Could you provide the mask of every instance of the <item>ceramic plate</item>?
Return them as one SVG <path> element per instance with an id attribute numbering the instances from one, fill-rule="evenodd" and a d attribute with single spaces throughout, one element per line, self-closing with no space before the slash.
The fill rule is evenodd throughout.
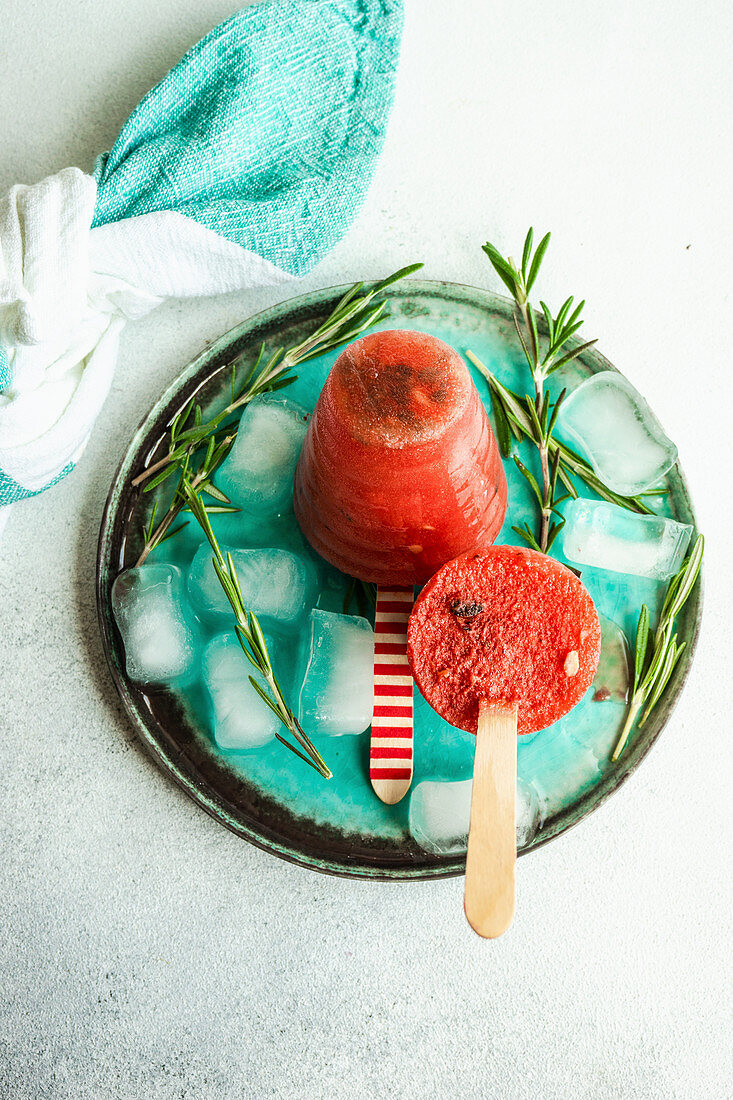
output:
<path id="1" fill-rule="evenodd" d="M 262 341 L 270 348 L 295 345 L 327 316 L 345 288 L 330 288 L 278 305 L 229 331 L 191 363 L 154 406 L 131 441 L 112 486 L 101 529 L 98 565 L 98 608 L 105 649 L 114 678 L 131 721 L 153 756 L 204 809 L 238 835 L 280 856 L 319 871 L 373 879 L 422 879 L 463 873 L 466 847 L 458 843 L 444 851 L 428 850 L 415 822 L 410 832 L 410 797 L 390 808 L 375 798 L 368 782 L 368 735 L 315 738 L 335 777 L 325 781 L 276 742 L 248 754 L 224 754 L 214 744 L 204 692 L 198 681 L 157 691 L 140 688 L 126 677 L 123 647 L 111 614 L 110 589 L 117 572 L 135 563 L 152 494 L 142 496 L 129 485 L 144 466 L 164 453 L 166 427 L 194 393 L 208 415 L 224 405 L 230 382 L 229 363 L 240 353 L 254 357 Z M 692 660 L 700 613 L 699 584 L 679 619 L 678 633 L 688 644 L 663 697 L 643 730 L 634 732 L 621 760 L 612 765 L 609 758 L 623 719 L 624 704 L 618 692 L 623 653 L 610 644 L 601 677 L 576 709 L 547 731 L 519 740 L 518 775 L 538 793 L 538 822 L 521 851 L 529 851 L 566 831 L 600 805 L 641 762 L 663 729 L 683 685 Z M 389 319 L 377 327 L 422 329 L 442 338 L 462 352 L 471 349 L 506 384 L 524 394 L 530 385 L 507 300 L 479 289 L 444 283 L 411 281 L 392 287 Z M 440 721 L 416 692 L 414 788 L 423 780 L 463 780 L 471 777 L 474 738 Z M 609 640 L 618 628 L 632 639 L 641 602 L 658 609 L 664 586 L 656 582 L 585 568 L 582 577 L 607 622 Z M 271 528 L 243 515 L 217 518 L 219 539 L 235 545 L 281 545 L 307 552 L 292 514 L 273 518 Z M 535 516 L 528 488 L 511 461 L 505 463 L 511 507 L 498 542 L 517 542 L 511 527 Z M 337 352 L 302 365 L 299 380 L 283 394 L 311 410 Z M 684 478 L 678 465 L 666 476 L 666 496 L 651 498 L 657 511 L 694 525 L 694 514 Z M 552 377 L 552 389 L 573 388 L 596 371 L 614 369 L 594 348 Z M 185 569 L 200 540 L 193 523 L 157 551 L 155 560 L 174 561 Z M 318 605 L 339 611 L 346 578 L 326 570 Z M 283 678 L 293 683 L 296 645 L 284 659 Z M 480 394 L 490 409 L 487 385 L 479 374 L 472 370 Z M 535 457 L 519 450 L 529 464 Z"/>

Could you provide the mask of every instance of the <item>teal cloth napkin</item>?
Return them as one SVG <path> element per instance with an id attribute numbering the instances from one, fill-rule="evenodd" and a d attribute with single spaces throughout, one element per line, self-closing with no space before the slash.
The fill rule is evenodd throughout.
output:
<path id="1" fill-rule="evenodd" d="M 365 194 L 384 138 L 393 95 L 402 16 L 401 0 L 276 0 L 244 9 L 203 38 L 135 109 L 111 150 L 99 159 L 95 170 L 99 187 L 93 225 L 172 208 L 295 275 L 305 275 L 343 235 Z"/>
<path id="2" fill-rule="evenodd" d="M 402 22 L 402 0 L 270 0 L 243 9 L 205 36 L 136 107 L 110 151 L 97 159 L 93 176 L 69 168 L 32 187 L 15 187 L 0 203 L 0 467 L 0 506 L 41 491 L 69 472 L 81 454 L 110 385 L 120 329 L 128 319 L 142 315 L 167 297 L 215 293 L 285 280 L 308 272 L 345 233 L 366 193 L 384 138 L 392 100 Z"/>

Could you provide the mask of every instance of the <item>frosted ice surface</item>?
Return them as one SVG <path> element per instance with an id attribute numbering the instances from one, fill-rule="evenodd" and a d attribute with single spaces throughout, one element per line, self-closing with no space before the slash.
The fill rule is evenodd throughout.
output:
<path id="1" fill-rule="evenodd" d="M 115 579 L 112 589 L 112 605 L 114 616 L 124 644 L 127 674 L 133 680 L 140 683 L 161 683 L 182 676 L 191 670 L 196 657 L 197 631 L 186 616 L 183 575 L 177 566 L 147 563 L 138 567 L 126 570 Z"/>
<path id="2" fill-rule="evenodd" d="M 592 786 L 598 781 L 601 771 L 597 744 L 583 744 L 576 737 L 578 719 L 574 719 L 573 733 L 563 719 L 524 745 L 521 738 L 518 748 L 518 769 L 522 776 L 538 793 L 543 815 L 548 816 L 557 812 L 576 799 L 580 793 Z M 622 710 L 621 703 L 604 705 L 615 706 Z M 603 704 L 591 704 L 600 708 Z M 588 715 L 593 714 L 588 707 Z"/>
<path id="3" fill-rule="evenodd" d="M 516 808 L 516 841 L 518 849 L 525 847 L 531 843 L 538 831 L 543 819 L 543 815 L 537 791 L 530 783 L 519 777 L 517 783 Z"/>
<path id="4" fill-rule="evenodd" d="M 658 483 L 677 460 L 677 449 L 667 436 L 647 403 L 626 378 L 614 371 L 603 371 L 586 380 L 565 399 L 558 418 L 560 434 L 587 458 L 600 478 L 611 488 L 624 495 L 636 495 Z"/>
<path id="5" fill-rule="evenodd" d="M 560 736 L 565 739 L 566 749 L 569 755 L 569 766 L 563 770 L 569 780 L 574 774 L 580 784 L 568 787 L 567 795 L 575 795 L 589 783 L 596 782 L 608 765 L 622 727 L 626 712 L 626 704 L 622 699 L 614 698 L 600 702 L 593 698 L 594 693 L 592 689 L 575 710 L 559 722 Z M 555 760 L 555 749 L 551 754 Z"/>
<path id="6" fill-rule="evenodd" d="M 436 855 L 446 855 L 464 852 L 466 848 L 470 816 L 472 779 L 457 781 L 423 780 L 414 787 L 411 795 L 409 811 L 409 827 L 411 834 L 420 847 Z"/>
<path id="7" fill-rule="evenodd" d="M 256 614 L 265 625 L 284 630 L 295 628 L 308 609 L 315 601 L 317 590 L 317 577 L 315 565 L 307 558 L 282 549 L 243 549 L 221 546 L 224 556 L 231 552 L 246 608 Z M 222 619 L 232 615 L 231 608 L 214 568 L 212 549 L 205 541 L 195 554 L 189 570 L 187 581 L 188 594 L 196 610 L 201 614 L 214 619 Z"/>
<path id="8" fill-rule="evenodd" d="M 311 613 L 301 664 L 305 671 L 299 698 L 299 719 L 308 735 L 321 734 L 340 735 L 361 733 L 370 726 L 373 712 L 373 671 L 374 633 L 367 619 L 314 609 Z"/>
<path id="9" fill-rule="evenodd" d="M 255 399 L 244 409 L 233 448 L 215 476 L 216 484 L 237 506 L 262 515 L 281 512 L 291 506 L 295 470 L 306 431 L 307 411 L 297 404 L 274 394 L 266 394 Z"/>
<path id="10" fill-rule="evenodd" d="M 601 650 L 599 662 L 593 684 L 593 701 L 602 702 L 612 700 L 626 702 L 628 697 L 630 676 L 628 646 L 624 633 L 614 621 L 601 614 L 599 616 L 601 628 Z"/>
<path id="11" fill-rule="evenodd" d="M 570 561 L 583 565 L 660 580 L 668 578 L 678 570 L 684 558 L 693 530 L 691 526 L 658 516 L 640 515 L 606 502 L 580 498 L 569 502 L 565 510 L 566 523 L 563 529 L 563 552 Z"/>
<path id="12" fill-rule="evenodd" d="M 202 659 L 202 678 L 212 704 L 214 738 L 219 747 L 228 751 L 244 751 L 260 747 L 273 739 L 280 725 L 279 720 L 258 695 L 249 680 L 249 675 L 257 675 L 245 656 L 237 638 L 233 633 L 223 633 L 212 639 L 205 648 Z M 273 665 L 277 666 L 276 656 L 269 641 L 268 648 Z"/>
<path id="13" fill-rule="evenodd" d="M 466 851 L 469 826 L 472 789 L 472 779 L 459 781 L 423 780 L 414 787 L 410 800 L 409 815 L 409 825 L 410 833 L 421 848 L 436 855 L 460 854 Z M 516 812 L 516 841 L 518 849 L 527 846 L 535 836 L 541 823 L 540 800 L 531 784 L 519 779 L 517 783 Z"/>

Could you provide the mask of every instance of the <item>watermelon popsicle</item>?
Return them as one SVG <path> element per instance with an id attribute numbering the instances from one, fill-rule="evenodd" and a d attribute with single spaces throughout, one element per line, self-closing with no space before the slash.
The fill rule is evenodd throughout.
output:
<path id="1" fill-rule="evenodd" d="M 591 597 L 573 571 L 545 555 L 521 547 L 499 546 L 467 554 L 445 565 L 424 588 L 413 607 L 408 626 L 408 656 L 415 681 L 429 704 L 449 723 L 477 734 L 467 861 L 465 905 L 468 921 L 481 936 L 498 936 L 510 925 L 514 908 L 516 737 L 550 726 L 575 706 L 591 685 L 600 655 L 601 629 Z"/>
<path id="2" fill-rule="evenodd" d="M 294 511 L 305 536 L 322 556 L 342 571 L 360 579 L 388 586 L 409 586 L 425 582 L 443 563 L 472 548 L 491 545 L 503 522 L 507 501 L 506 482 L 499 453 L 482 402 L 462 358 L 444 342 L 425 333 L 397 330 L 369 334 L 343 350 L 329 374 L 310 423 L 295 476 Z"/>

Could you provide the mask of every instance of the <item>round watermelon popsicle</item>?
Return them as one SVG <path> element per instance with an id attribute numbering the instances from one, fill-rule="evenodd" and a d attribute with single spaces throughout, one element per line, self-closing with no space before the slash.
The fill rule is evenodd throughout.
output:
<path id="1" fill-rule="evenodd" d="M 408 655 L 416 683 L 432 708 L 453 725 L 477 733 L 466 870 L 465 909 L 468 922 L 483 937 L 494 938 L 509 928 L 514 912 L 515 819 L 517 735 L 538 731 L 558 720 L 578 703 L 593 680 L 600 653 L 601 628 L 593 602 L 577 576 L 559 562 L 526 548 L 500 546 L 468 554 L 446 564 L 423 589 L 414 606 L 408 625 Z"/>
<path id="2" fill-rule="evenodd" d="M 517 733 L 526 735 L 551 725 L 578 703 L 593 681 L 600 653 L 601 632 L 598 616 L 590 595 L 574 573 L 556 560 L 527 548 L 501 545 L 466 555 L 446 564 L 427 584 L 415 603 L 408 626 L 408 653 L 415 681 L 429 704 L 452 725 L 476 733 L 480 699 L 499 708 L 517 706 Z"/>
<path id="3" fill-rule="evenodd" d="M 462 358 L 443 341 L 423 333 L 399 330 L 368 334 L 345 349 L 330 372 L 311 419 L 296 473 L 294 493 L 295 514 L 306 537 L 322 556 L 350 576 L 384 585 L 410 586 L 426 581 L 444 562 L 470 549 L 491 544 L 500 530 L 506 510 L 507 488 L 500 456 L 481 400 Z"/>

